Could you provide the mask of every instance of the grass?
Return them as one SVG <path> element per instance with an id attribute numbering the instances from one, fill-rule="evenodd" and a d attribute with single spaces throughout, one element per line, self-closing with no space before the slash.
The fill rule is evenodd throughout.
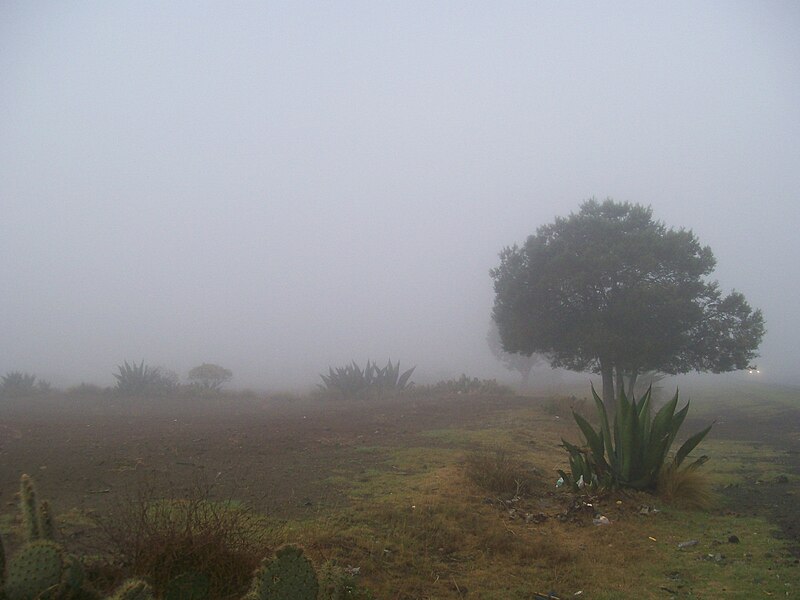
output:
<path id="1" fill-rule="evenodd" d="M 424 471 L 414 470 L 415 460 L 406 463 L 394 456 L 404 472 L 384 472 L 368 482 L 354 484 L 351 507 L 302 522 L 285 523 L 281 534 L 286 541 L 298 540 L 318 559 L 360 567 L 364 583 L 380 598 L 474 598 L 497 599 L 530 598 L 532 592 L 554 590 L 567 597 L 581 590 L 588 598 L 664 598 L 666 587 L 686 598 L 748 598 L 755 594 L 784 594 L 786 583 L 797 577 L 797 567 L 783 556 L 783 544 L 772 537 L 770 525 L 764 520 L 669 508 L 651 497 L 639 493 L 602 500 L 597 507 L 612 520 L 610 526 L 593 526 L 589 520 L 563 523 L 552 517 L 540 524 L 509 516 L 509 511 L 483 502 L 485 495 L 465 477 L 464 470 L 454 463 Z M 657 503 L 662 511 L 644 516 L 639 512 L 642 502 Z M 697 546 L 679 551 L 678 543 L 697 538 Z M 737 535 L 742 543 L 728 544 L 729 535 Z"/>
<path id="2" fill-rule="evenodd" d="M 556 591 L 566 598 L 580 591 L 583 598 L 740 598 L 793 596 L 799 569 L 765 517 L 732 515 L 709 494 L 709 488 L 748 482 L 754 470 L 778 474 L 780 470 L 774 466 L 775 452 L 765 445 L 711 439 L 699 448 L 712 459 L 692 477 L 673 478 L 670 504 L 650 495 L 624 494 L 600 500 L 594 508 L 611 518 L 611 526 L 593 526 L 589 517 L 570 523 L 557 519 L 569 497 L 552 490 L 546 476 L 565 460 L 557 441 L 572 425 L 538 407 L 508 411 L 479 427 L 430 430 L 422 438 L 418 447 L 382 448 L 378 465 L 355 480 L 336 482 L 347 489 L 349 505 L 299 526 L 286 524 L 285 538 L 297 537 L 320 558 L 360 567 L 364 583 L 380 598 L 466 598 L 499 599 L 530 598 L 533 592 Z M 519 511 L 497 503 L 486 504 L 487 490 L 514 496 L 520 466 L 545 473 Z M 526 522 L 523 513 L 528 510 L 547 513 L 543 522 Z M 696 539 L 697 545 L 679 550 L 678 543 Z M 661 509 L 645 515 L 640 511 L 644 504 Z M 739 544 L 728 543 L 731 534 L 739 537 Z M 710 507 L 704 512 L 686 506 Z"/>

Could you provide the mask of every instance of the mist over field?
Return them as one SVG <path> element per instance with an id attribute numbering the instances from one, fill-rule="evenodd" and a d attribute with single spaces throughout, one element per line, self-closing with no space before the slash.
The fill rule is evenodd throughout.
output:
<path id="1" fill-rule="evenodd" d="M 571 5 L 527 2 L 279 3 L 170 2 L 166 3 L 2 3 L 0 17 L 0 374 L 21 369 L 64 387 L 85 381 L 111 386 L 117 365 L 131 359 L 185 374 L 199 363 L 214 362 L 233 370 L 232 386 L 266 389 L 309 388 L 330 365 L 390 359 L 417 369 L 413 379 L 426 382 L 461 374 L 515 379 L 493 358 L 486 341 L 494 295 L 489 270 L 498 264 L 498 253 L 593 197 L 647 204 L 667 226 L 691 228 L 718 258 L 714 275 L 725 292 L 736 289 L 764 313 L 767 330 L 758 361 L 763 382 L 798 384 L 800 209 L 800 4 L 768 2 Z M 555 385 L 572 377 L 539 365 L 532 378 Z"/>

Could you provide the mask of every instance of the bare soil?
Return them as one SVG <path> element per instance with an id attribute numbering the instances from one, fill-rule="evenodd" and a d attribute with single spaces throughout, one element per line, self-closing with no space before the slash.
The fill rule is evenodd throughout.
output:
<path id="1" fill-rule="evenodd" d="M 726 509 L 733 514 L 749 516 L 765 516 L 777 526 L 776 537 L 787 540 L 793 556 L 800 557 L 800 455 L 800 412 L 790 409 L 762 414 L 722 408 L 715 417 L 716 422 L 708 439 L 726 439 L 750 442 L 756 445 L 764 445 L 776 451 L 779 457 L 775 466 L 781 473 L 777 476 L 764 474 L 753 468 L 745 473 L 745 483 L 727 486 L 721 490 L 726 502 Z M 708 424 L 694 421 L 686 424 L 687 431 L 696 431 Z"/>

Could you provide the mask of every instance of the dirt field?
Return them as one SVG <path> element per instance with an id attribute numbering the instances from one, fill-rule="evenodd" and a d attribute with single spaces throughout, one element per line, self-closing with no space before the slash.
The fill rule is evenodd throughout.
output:
<path id="1" fill-rule="evenodd" d="M 325 514 L 351 514 L 353 483 L 404 474 L 392 461 L 397 452 L 408 448 L 425 463 L 434 455 L 457 457 L 503 432 L 515 436 L 515 447 L 538 452 L 537 466 L 542 479 L 541 490 L 514 509 L 546 518 L 545 528 L 592 543 L 606 539 L 609 545 L 632 539 L 631 553 L 648 552 L 648 535 L 637 504 L 625 505 L 625 515 L 617 510 L 612 499 L 605 503 L 616 526 L 592 537 L 592 513 L 560 526 L 556 518 L 571 501 L 569 495 L 554 491 L 551 460 L 560 458 L 559 438 L 577 439 L 577 431 L 568 413 L 556 418 L 546 399 L 515 397 L 489 398 L 466 395 L 440 398 L 405 398 L 379 402 L 341 402 L 291 398 L 266 400 L 249 398 L 133 400 L 123 402 L 112 397 L 82 398 L 52 397 L 47 401 L 0 405 L 0 527 L 12 527 L 20 473 L 34 475 L 42 498 L 49 499 L 69 547 L 92 548 L 93 527 L 81 516 L 96 511 L 103 515 L 125 498 L 132 498 L 145 482 L 178 494 L 199 484 L 214 483 L 212 499 L 245 501 L 259 512 L 283 521 L 310 522 Z M 675 523 L 679 537 L 700 537 L 706 548 L 697 552 L 698 561 L 715 555 L 717 538 L 724 540 L 730 533 L 702 534 L 706 527 L 724 527 L 741 536 L 752 530 L 747 517 L 764 517 L 775 527 L 773 535 L 788 541 L 791 554 L 760 554 L 765 578 L 777 564 L 783 579 L 786 564 L 800 564 L 800 424 L 796 410 L 774 408 L 757 415 L 734 407 L 711 404 L 697 410 L 698 416 L 684 426 L 687 435 L 716 420 L 708 441 L 715 476 L 725 477 L 725 443 L 742 450 L 730 462 L 733 484 L 720 487 L 721 502 L 712 512 L 725 518 L 727 525 L 708 525 L 694 528 Z M 425 592 L 430 583 L 410 588 L 403 569 L 418 569 L 414 565 L 382 572 L 384 586 L 396 592 L 391 598 L 463 598 L 464 579 L 438 595 Z M 674 598 L 716 598 L 716 592 L 693 593 L 692 573 L 698 563 L 679 563 L 683 584 L 675 584 L 676 568 L 670 567 L 663 584 L 650 580 L 642 597 L 661 598 L 665 590 L 682 589 Z M 458 509 L 495 514 L 510 531 L 520 525 L 501 504 L 478 495 Z M 570 575 L 572 567 L 554 568 L 556 587 L 577 590 L 583 578 Z M 443 564 L 455 570 L 469 571 L 468 555 Z M 748 548 L 742 558 L 732 558 L 739 569 L 747 566 Z M 432 505 L 446 511 L 447 497 Z M 594 598 L 620 598 L 612 591 Z M 724 586 L 726 578 L 720 570 L 717 581 Z M 473 590 L 487 585 L 473 581 Z M 396 519 L 396 510 L 384 513 Z M 669 528 L 669 516 L 660 523 Z M 379 573 L 373 556 L 373 574 Z"/>
<path id="2" fill-rule="evenodd" d="M 43 497 L 52 498 L 56 510 L 100 508 L 114 495 L 129 491 L 146 475 L 164 477 L 177 487 L 203 479 L 215 482 L 218 494 L 252 503 L 256 508 L 278 516 L 296 516 L 312 508 L 338 503 L 336 491 L 322 482 L 333 473 L 357 476 L 363 469 L 376 467 L 359 448 L 409 445 L 425 430 L 478 423 L 501 410 L 530 403 L 530 399 L 489 400 L 467 396 L 433 401 L 407 400 L 364 404 L 302 400 L 275 401 L 264 404 L 254 401 L 232 402 L 221 408 L 206 400 L 130 401 L 128 406 L 101 400 L 55 408 L 5 407 L 0 410 L 0 503 L 12 505 L 21 473 L 33 474 Z"/>
<path id="3" fill-rule="evenodd" d="M 372 454 L 359 451 L 366 447 L 398 447 L 436 443 L 430 439 L 420 442 L 422 432 L 433 429 L 476 426 L 503 411 L 540 402 L 536 399 L 515 397 L 495 399 L 461 396 L 431 400 L 396 400 L 362 404 L 290 399 L 264 402 L 254 400 L 228 401 L 221 407 L 212 400 L 115 401 L 103 398 L 79 400 L 64 398 L 20 406 L 6 404 L 0 408 L 0 505 L 12 507 L 21 472 L 35 476 L 42 496 L 51 499 L 55 511 L 98 509 L 135 489 L 139 482 L 150 477 L 168 482 L 177 489 L 201 481 L 214 482 L 217 495 L 251 503 L 257 509 L 279 517 L 295 517 L 345 501 L 325 480 L 333 474 L 354 478 L 367 469 L 378 468 Z M 761 480 L 758 472 L 747 473 L 746 483 L 723 489 L 731 511 L 747 515 L 769 515 L 800 556 L 800 505 L 797 487 L 790 482 Z M 778 448 L 784 472 L 800 476 L 800 425 L 796 411 L 775 413 L 764 418 L 729 410 L 715 415 L 717 421 L 710 438 L 755 441 Z M 687 423 L 687 431 L 699 428 L 700 421 Z"/>

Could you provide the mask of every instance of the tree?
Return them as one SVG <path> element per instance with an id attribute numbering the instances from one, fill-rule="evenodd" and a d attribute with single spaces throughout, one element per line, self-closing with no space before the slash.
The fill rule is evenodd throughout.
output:
<path id="1" fill-rule="evenodd" d="M 507 370 L 519 372 L 522 378 L 521 385 L 524 388 L 528 386 L 531 372 L 534 366 L 542 361 L 542 357 L 537 354 L 528 355 L 515 353 L 506 352 L 503 348 L 502 341 L 496 323 L 492 321 L 486 336 L 487 343 L 493 355 Z"/>
<path id="2" fill-rule="evenodd" d="M 652 218 L 652 209 L 636 204 L 590 200 L 581 205 L 579 212 L 539 228 L 522 246 L 506 247 L 500 254 L 500 265 L 491 271 L 496 295 L 493 312 L 505 352 L 526 354 L 543 353 L 553 366 L 602 374 L 604 402 L 613 408 L 616 389 L 623 387 L 626 376 L 632 389 L 639 373 L 656 370 L 671 375 L 695 370 L 718 373 L 746 368 L 755 355 L 765 331 L 761 310 L 752 310 L 742 294 L 735 291 L 723 297 L 717 282 L 707 280 L 716 263 L 710 247 L 701 245 L 692 231 L 669 229 Z"/>
<path id="3" fill-rule="evenodd" d="M 232 373 L 230 370 L 215 364 L 204 363 L 189 371 L 188 378 L 191 382 L 199 383 L 203 388 L 211 390 L 218 391 L 225 382 L 229 381 L 232 377 Z"/>

